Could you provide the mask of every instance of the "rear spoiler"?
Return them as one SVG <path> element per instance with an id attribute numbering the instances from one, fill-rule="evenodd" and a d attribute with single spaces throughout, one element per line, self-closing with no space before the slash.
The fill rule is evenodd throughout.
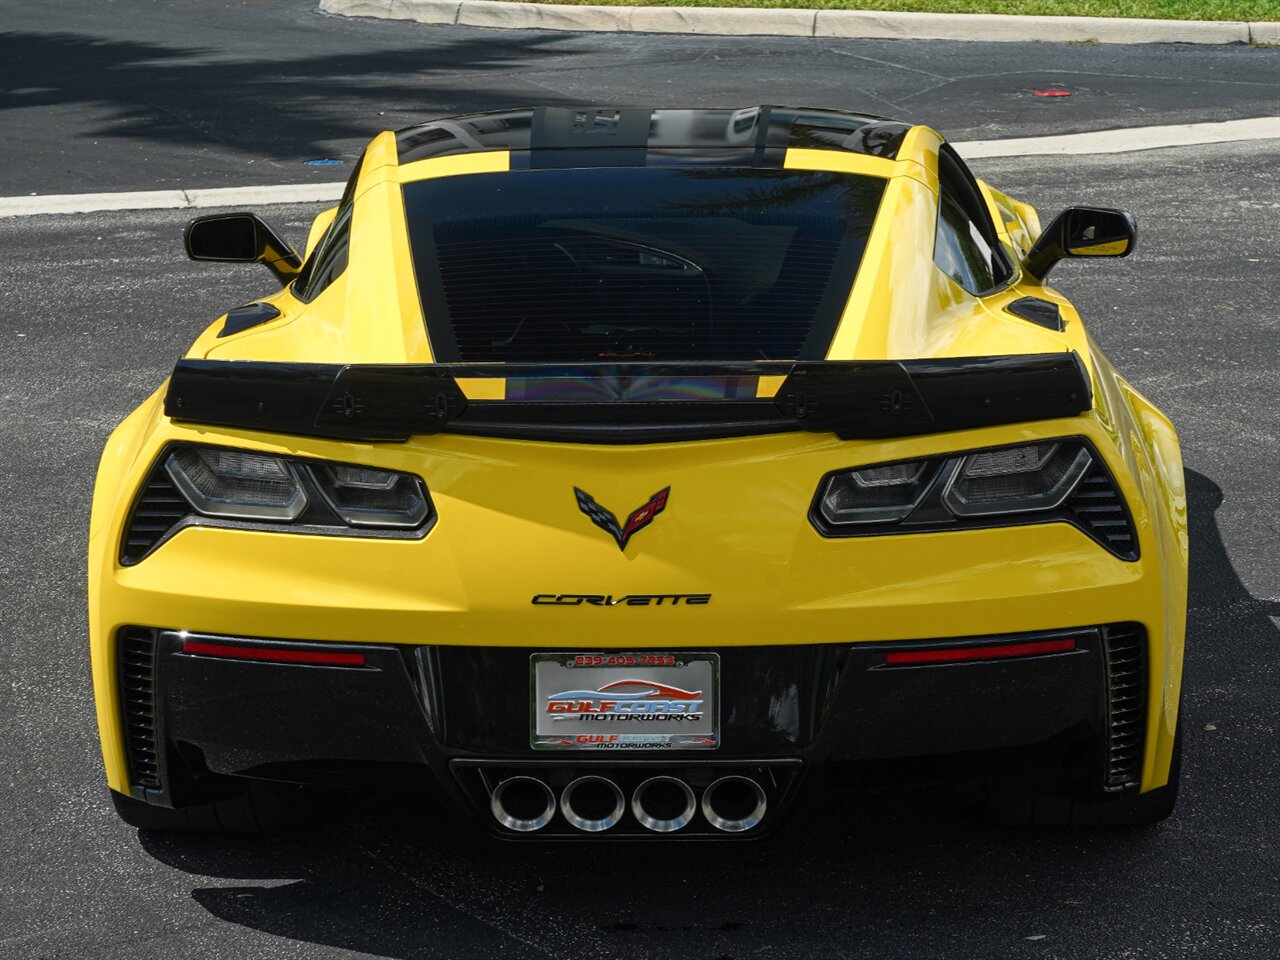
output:
<path id="1" fill-rule="evenodd" d="M 179 360 L 168 385 L 164 412 L 173 420 L 275 433 L 364 441 L 404 441 L 413 436 L 445 432 L 499 437 L 602 443 L 627 443 L 753 435 L 800 430 L 834 434 L 843 439 L 900 437 L 1073 416 L 1092 408 L 1090 376 L 1077 355 L 1069 353 L 928 360 L 672 363 L 342 365 L 202 360 Z"/>

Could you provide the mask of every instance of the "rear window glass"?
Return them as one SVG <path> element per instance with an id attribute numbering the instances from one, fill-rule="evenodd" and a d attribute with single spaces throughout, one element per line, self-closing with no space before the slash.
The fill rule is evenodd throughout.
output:
<path id="1" fill-rule="evenodd" d="M 587 362 L 602 360 L 705 360 L 818 359 L 824 356 L 851 288 L 884 187 L 883 179 L 825 172 L 670 166 L 666 167 L 536 170 L 439 178 L 406 184 L 404 197 L 415 270 L 435 354 L 440 361 Z"/>

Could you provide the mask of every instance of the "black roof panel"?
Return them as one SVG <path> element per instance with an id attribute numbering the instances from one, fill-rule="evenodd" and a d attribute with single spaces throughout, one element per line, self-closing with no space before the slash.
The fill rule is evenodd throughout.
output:
<path id="1" fill-rule="evenodd" d="M 910 124 L 869 115 L 830 110 L 765 105 L 742 108 L 664 109 L 603 107 L 539 107 L 459 116 L 434 120 L 397 132 L 400 164 L 462 152 L 513 151 L 513 167 L 538 169 L 586 166 L 636 166 L 701 163 L 780 168 L 785 151 L 791 147 L 841 150 L 894 159 Z"/>

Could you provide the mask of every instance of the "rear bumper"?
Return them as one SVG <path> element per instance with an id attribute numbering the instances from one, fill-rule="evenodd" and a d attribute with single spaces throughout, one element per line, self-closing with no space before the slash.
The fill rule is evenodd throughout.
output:
<path id="1" fill-rule="evenodd" d="M 121 715 L 130 791 L 162 806 L 190 803 L 204 774 L 319 782 L 368 782 L 370 778 L 409 775 L 485 815 L 485 783 L 520 770 L 538 770 L 564 781 L 584 772 L 605 771 L 625 782 L 643 773 L 685 771 L 692 783 L 706 782 L 715 769 L 754 770 L 775 789 L 772 821 L 819 772 L 840 764 L 882 760 L 1028 753 L 1055 765 L 1071 750 L 1090 781 L 1112 789 L 1136 789 L 1141 775 L 1146 726 L 1147 644 L 1140 626 L 1128 624 L 960 639 L 720 648 L 721 745 L 716 751 L 632 751 L 623 759 L 596 751 L 538 754 L 529 745 L 529 658 L 536 649 L 267 641 L 200 635 L 144 628 L 124 628 L 116 633 Z M 887 654 L 962 648 L 1003 655 L 963 662 L 891 665 Z M 1072 648 L 1045 653 L 1044 642 L 1070 639 Z M 574 832 L 557 822 L 546 833 Z M 486 781 L 479 770 L 497 771 Z"/>

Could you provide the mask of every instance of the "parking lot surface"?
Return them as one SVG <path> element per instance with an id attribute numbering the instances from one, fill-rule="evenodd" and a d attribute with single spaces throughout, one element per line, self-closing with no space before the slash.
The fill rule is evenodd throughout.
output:
<path id="1" fill-rule="evenodd" d="M 1127 208 L 1140 222 L 1138 251 L 1126 261 L 1066 264 L 1054 275 L 1111 359 L 1178 424 L 1188 468 L 1193 561 L 1184 711 L 1186 761 L 1180 808 L 1162 827 L 1140 831 L 1017 832 L 986 825 L 967 798 L 941 792 L 838 798 L 765 844 L 545 846 L 476 843 L 422 799 L 357 794 L 326 797 L 313 824 L 279 837 L 234 840 L 138 834 L 114 818 L 101 777 L 86 654 L 84 551 L 96 456 L 113 425 L 158 385 L 198 330 L 228 308 L 269 290 L 261 269 L 189 263 L 180 252 L 183 210 L 0 219 L 0 397 L 0 516 L 7 534 L 0 599 L 0 954 L 9 957 L 668 957 L 695 960 L 834 957 L 1251 958 L 1274 956 L 1280 937 L 1280 740 L 1275 707 L 1280 681 L 1280 528 L 1276 506 L 1280 445 L 1280 195 L 1275 178 L 1280 142 L 1263 142 L 1092 157 L 981 160 L 975 171 L 1049 216 L 1071 202 Z M 2 2 L 0 195 L 340 180 L 305 159 L 350 157 L 371 133 L 429 115 L 531 102 L 732 103 L 808 101 L 926 120 L 961 140 L 1275 114 L 1280 50 L 1131 48 L 520 34 L 335 20 L 282 0 L 206 5 L 75 2 L 58 18 L 36 6 Z M 262 212 L 298 243 L 317 207 L 275 206 Z M 1032 91 L 1058 83 L 1074 97 L 1036 99 Z"/>

